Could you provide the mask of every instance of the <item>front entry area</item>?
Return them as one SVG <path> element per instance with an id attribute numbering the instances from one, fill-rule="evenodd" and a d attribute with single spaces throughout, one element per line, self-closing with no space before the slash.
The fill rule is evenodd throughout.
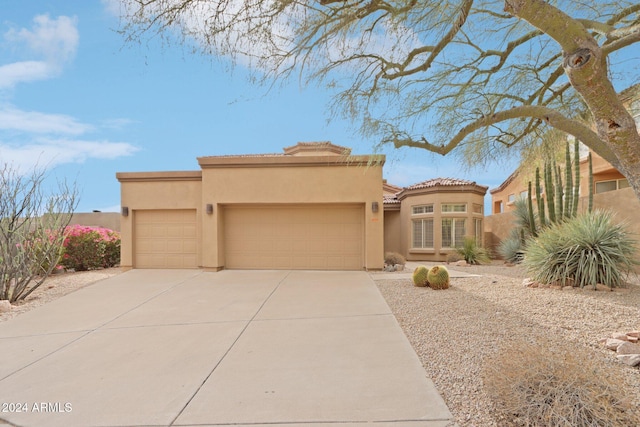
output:
<path id="1" fill-rule="evenodd" d="M 314 205 L 261 205 L 245 206 L 229 205 L 224 208 L 224 221 L 225 267 L 233 269 L 302 269 L 325 270 L 362 270 L 364 266 L 364 206 L 356 204 L 342 205 L 312 204 Z"/>

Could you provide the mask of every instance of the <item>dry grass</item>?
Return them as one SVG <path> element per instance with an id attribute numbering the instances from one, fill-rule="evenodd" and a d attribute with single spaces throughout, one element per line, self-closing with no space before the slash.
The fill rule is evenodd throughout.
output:
<path id="1" fill-rule="evenodd" d="M 517 340 L 509 343 L 500 351 L 488 360 L 484 367 L 482 377 L 487 392 L 504 418 L 516 426 L 601 427 L 623 427 L 640 425 L 640 415 L 626 398 L 621 386 L 625 379 L 614 371 L 604 369 L 602 362 L 594 358 L 592 352 L 576 347 L 569 348 L 557 347 L 547 340 L 539 340 L 533 343 L 522 340 Z"/>

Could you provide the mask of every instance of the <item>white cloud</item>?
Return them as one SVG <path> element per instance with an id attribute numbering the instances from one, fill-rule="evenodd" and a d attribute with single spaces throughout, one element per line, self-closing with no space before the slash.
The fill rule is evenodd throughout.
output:
<path id="1" fill-rule="evenodd" d="M 66 115 L 24 111 L 18 109 L 11 106 L 0 106 L 0 131 L 4 130 L 17 131 L 40 134 L 57 134 L 80 135 L 94 128 L 89 125 L 81 123 L 74 118 Z"/>
<path id="2" fill-rule="evenodd" d="M 47 15 L 37 15 L 33 21 L 33 26 L 31 30 L 24 28 L 18 30 L 12 29 L 4 33 L 4 39 L 8 42 L 18 51 L 23 46 L 27 47 L 21 55 L 29 55 L 38 58 L 29 60 L 0 65 L 0 89 L 13 87 L 19 83 L 51 78 L 60 74 L 65 63 L 71 60 L 75 55 L 78 47 L 79 37 L 76 18 L 61 16 L 53 20 Z"/>
<path id="3" fill-rule="evenodd" d="M 0 141 L 0 162 L 10 164 L 19 171 L 25 172 L 31 170 L 36 165 L 49 169 L 63 163 L 81 163 L 90 158 L 105 159 L 109 160 L 134 154 L 139 149 L 129 143 L 102 141 L 90 141 L 66 139 L 60 139 L 40 138 L 32 143 L 24 145 L 11 144 Z"/>

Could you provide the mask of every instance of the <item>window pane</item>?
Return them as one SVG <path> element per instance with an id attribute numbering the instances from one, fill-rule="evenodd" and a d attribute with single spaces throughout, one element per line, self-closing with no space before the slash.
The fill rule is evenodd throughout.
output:
<path id="1" fill-rule="evenodd" d="M 413 247 L 416 248 L 421 248 L 422 246 L 422 236 L 423 238 L 422 221 L 420 220 L 417 220 L 413 221 Z"/>
<path id="2" fill-rule="evenodd" d="M 444 212 L 466 212 L 466 204 L 445 204 L 441 205 L 441 211 Z"/>
<path id="3" fill-rule="evenodd" d="M 630 187 L 629 183 L 627 179 L 621 179 L 623 180 L 618 180 L 618 189 L 626 188 Z"/>
<path id="4" fill-rule="evenodd" d="M 434 246 L 433 220 L 434 219 L 424 219 L 423 222 L 424 241 L 423 248 L 433 248 Z"/>
<path id="5" fill-rule="evenodd" d="M 600 182 L 596 182 L 596 193 L 601 193 L 611 191 L 613 191 L 617 189 L 617 185 L 616 181 L 602 181 Z"/>
<path id="6" fill-rule="evenodd" d="M 465 233 L 466 235 L 465 224 L 465 219 L 456 219 L 454 225 L 454 246 L 458 246 L 463 244 Z"/>
<path id="7" fill-rule="evenodd" d="M 483 229 L 482 220 L 480 219 L 475 219 L 475 237 L 476 243 L 478 246 L 482 246 Z"/>
<path id="8" fill-rule="evenodd" d="M 444 218 L 442 221 L 442 247 L 447 248 L 452 247 L 452 240 L 453 232 L 452 234 L 453 221 L 452 219 Z"/>
<path id="9" fill-rule="evenodd" d="M 433 204 L 429 204 L 427 205 L 413 206 L 412 209 L 412 214 L 416 215 L 419 214 L 429 213 L 433 213 Z"/>
<path id="10" fill-rule="evenodd" d="M 508 202 L 511 203 L 515 201 L 515 194 L 510 194 L 508 197 Z"/>

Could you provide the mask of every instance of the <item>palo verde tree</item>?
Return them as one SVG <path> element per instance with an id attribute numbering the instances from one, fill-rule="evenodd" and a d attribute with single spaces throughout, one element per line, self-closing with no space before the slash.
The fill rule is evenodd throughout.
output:
<path id="1" fill-rule="evenodd" d="M 10 165 L 6 163 L 0 167 L 0 300 L 8 300 L 12 302 L 23 300 L 42 284 L 56 266 L 62 253 L 65 236 L 64 232 L 77 205 L 77 190 L 63 182 L 58 182 L 58 186 L 52 191 L 47 190 L 45 181 L 46 175 L 44 170 L 36 168 L 26 175 Z"/>
<path id="2" fill-rule="evenodd" d="M 508 152 L 537 144 L 542 134 L 552 128 L 576 137 L 621 171 L 640 199 L 640 137 L 632 116 L 619 95 L 638 97 L 639 79 L 640 3 L 627 0 L 503 0 L 308 0 L 111 0 L 121 2 L 122 32 L 130 41 L 158 35 L 184 42 L 209 55 L 230 57 L 254 70 L 257 76 L 271 82 L 298 76 L 305 82 L 322 82 L 334 91 L 334 113 L 346 115 L 359 125 L 362 134 L 399 147 L 416 147 L 444 155 L 454 150 L 471 164 L 504 156 Z"/>

